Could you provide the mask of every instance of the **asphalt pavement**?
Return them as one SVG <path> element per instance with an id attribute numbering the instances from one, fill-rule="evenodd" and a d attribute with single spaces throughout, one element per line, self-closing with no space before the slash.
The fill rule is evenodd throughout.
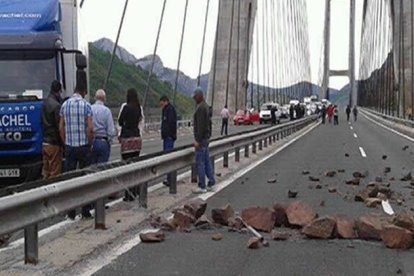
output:
<path id="1" fill-rule="evenodd" d="M 400 193 L 406 202 L 401 206 L 392 201 L 392 205 L 396 211 L 414 207 L 409 184 L 398 181 L 406 170 L 414 170 L 414 143 L 379 127 L 360 115 L 359 121 L 349 124 L 342 119 L 339 126 L 321 125 L 298 141 L 260 165 L 208 200 L 207 214 L 210 215 L 211 208 L 221 207 L 228 203 L 237 211 L 254 206 L 271 206 L 275 203 L 287 203 L 291 201 L 287 196 L 288 190 L 298 190 L 298 198 L 310 205 L 321 215 L 343 214 L 355 218 L 374 211 L 381 213 L 381 208 L 369 209 L 363 203 L 353 202 L 352 197 L 366 184 L 378 175 L 385 179 L 396 178 L 391 183 L 392 190 Z M 284 242 L 270 241 L 270 247 L 253 250 L 247 249 L 246 245 L 249 238 L 248 234 L 229 233 L 224 229 L 205 231 L 195 230 L 191 233 L 167 233 L 166 241 L 159 244 L 139 244 L 96 273 L 98 275 L 286 275 L 414 275 L 414 250 L 404 251 L 387 249 L 382 243 L 354 240 L 310 240 L 297 235 Z M 345 180 L 352 178 L 353 171 L 368 172 L 368 176 L 359 187 L 346 185 Z M 318 189 L 301 172 L 308 169 L 313 175 L 321 178 L 322 189 Z M 324 177 L 324 171 L 341 169 L 346 171 L 333 178 Z M 211 234 L 218 231 L 223 233 L 224 237 L 222 241 L 216 242 L 211 240 Z M 336 187 L 338 192 L 333 194 L 328 192 L 328 187 Z M 266 180 L 277 177 L 277 183 L 269 184 Z M 385 175 L 383 171 L 385 167 L 391 167 L 391 173 Z M 402 151 L 403 146 L 409 146 L 408 150 Z"/>

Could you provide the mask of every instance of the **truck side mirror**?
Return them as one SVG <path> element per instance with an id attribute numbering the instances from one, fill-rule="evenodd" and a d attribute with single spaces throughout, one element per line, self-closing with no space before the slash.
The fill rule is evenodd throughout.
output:
<path id="1" fill-rule="evenodd" d="M 81 54 L 76 54 L 75 59 L 77 69 L 83 70 L 83 69 L 87 68 L 87 59 L 85 55 Z"/>

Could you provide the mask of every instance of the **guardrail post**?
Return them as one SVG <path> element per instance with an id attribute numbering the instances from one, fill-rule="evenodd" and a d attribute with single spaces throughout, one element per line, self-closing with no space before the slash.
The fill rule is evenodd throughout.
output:
<path id="1" fill-rule="evenodd" d="M 28 226 L 24 229 L 25 245 L 24 243 L 25 249 L 25 264 L 31 264 L 36 265 L 38 262 L 38 227 L 37 223 L 32 225 Z"/>
<path id="2" fill-rule="evenodd" d="M 95 229 L 100 230 L 106 230 L 105 219 L 105 202 L 103 198 L 98 200 L 95 203 Z"/>
<path id="3" fill-rule="evenodd" d="M 175 171 L 168 174 L 169 187 L 169 190 L 170 194 L 176 194 L 177 192 L 177 171 Z"/>
<path id="4" fill-rule="evenodd" d="M 146 208 L 148 207 L 148 184 L 147 182 L 142 184 L 139 187 L 139 207 Z M 174 183 L 170 183 L 170 191 L 173 184 Z M 173 182 L 172 180 L 171 182 Z"/>
<path id="5" fill-rule="evenodd" d="M 257 153 L 257 149 L 256 142 L 253 142 L 252 145 L 252 153 L 255 154 Z"/>
<path id="6" fill-rule="evenodd" d="M 198 181 L 197 177 L 197 173 L 196 164 L 192 164 L 191 167 L 191 182 L 193 183 L 197 183 Z"/>
<path id="7" fill-rule="evenodd" d="M 249 145 L 246 145 L 245 148 L 244 153 L 244 157 L 247 158 L 249 157 Z"/>
<path id="8" fill-rule="evenodd" d="M 267 148 L 268 147 L 267 138 L 268 137 L 264 138 L 263 142 L 264 146 L 264 148 Z"/>
<path id="9" fill-rule="evenodd" d="M 229 152 L 225 152 L 223 155 L 223 166 L 224 168 L 228 168 L 229 166 Z"/>
<path id="10" fill-rule="evenodd" d="M 277 131 L 276 136 L 277 141 L 279 141 L 279 137 L 280 133 L 278 132 Z"/>
<path id="11" fill-rule="evenodd" d="M 261 139 L 259 142 L 259 151 L 263 150 L 263 142 Z"/>
<path id="12" fill-rule="evenodd" d="M 269 145 L 272 145 L 273 139 L 272 141 L 272 136 L 269 136 L 268 140 L 269 138 Z"/>
<path id="13" fill-rule="evenodd" d="M 235 148 L 235 162 L 240 162 L 240 148 L 236 147 L 238 148 Z"/>
<path id="14" fill-rule="evenodd" d="M 210 157 L 210 162 L 212 170 L 213 175 L 215 175 L 215 157 L 213 156 Z"/>

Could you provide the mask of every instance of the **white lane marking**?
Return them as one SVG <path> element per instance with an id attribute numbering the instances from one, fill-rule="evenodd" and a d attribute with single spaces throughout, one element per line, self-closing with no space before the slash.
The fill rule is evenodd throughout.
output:
<path id="1" fill-rule="evenodd" d="M 366 158 L 367 156 L 363 148 L 361 147 L 359 147 L 360 152 L 363 158 Z"/>
<path id="2" fill-rule="evenodd" d="M 355 133 L 353 134 L 355 138 L 358 138 L 357 134 Z"/>
<path id="3" fill-rule="evenodd" d="M 119 247 L 114 249 L 105 256 L 100 256 L 96 259 L 92 261 L 93 263 L 86 264 L 87 268 L 81 272 L 78 272 L 78 275 L 83 275 L 88 276 L 93 274 L 100 270 L 111 263 L 120 256 L 124 254 L 141 243 L 141 241 L 138 235 L 125 242 L 124 245 L 120 245 Z M 296 137 L 271 153 L 263 158 L 253 163 L 241 171 L 238 172 L 225 181 L 220 183 L 216 187 L 216 191 L 207 193 L 203 195 L 199 196 L 199 198 L 206 200 L 222 190 L 231 184 L 236 180 L 256 167 L 263 163 L 267 160 L 280 152 L 294 143 L 298 140 L 306 135 L 321 124 L 319 123 L 310 128 L 300 135 Z M 148 232 L 150 230 L 145 230 L 140 233 Z"/>
<path id="4" fill-rule="evenodd" d="M 353 130 L 353 128 L 354 127 L 350 126 L 350 129 Z"/>
<path id="5" fill-rule="evenodd" d="M 414 138 L 408 136 L 395 130 L 380 123 L 368 117 L 368 116 L 361 112 L 361 113 L 365 118 L 381 127 L 394 133 L 412 142 L 414 142 Z"/>

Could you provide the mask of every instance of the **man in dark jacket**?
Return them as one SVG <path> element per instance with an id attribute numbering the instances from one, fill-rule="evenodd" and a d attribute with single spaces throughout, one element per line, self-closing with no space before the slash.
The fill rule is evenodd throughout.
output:
<path id="1" fill-rule="evenodd" d="M 60 175 L 62 170 L 62 162 L 63 144 L 59 132 L 60 111 L 62 100 L 61 98 L 62 86 L 60 82 L 56 80 L 52 82 L 50 92 L 47 98 L 43 102 L 41 114 L 41 119 L 43 135 L 43 147 L 42 151 L 43 159 L 43 172 L 42 172 L 44 179 Z"/>
<path id="2" fill-rule="evenodd" d="M 163 152 L 169 152 L 173 150 L 175 141 L 177 138 L 177 116 L 176 111 L 173 105 L 171 105 L 167 96 L 162 96 L 160 99 L 160 106 L 162 109 L 161 131 L 161 135 L 163 142 Z M 169 186 L 172 175 L 168 173 L 167 180 L 163 182 L 165 186 Z"/>
<path id="3" fill-rule="evenodd" d="M 197 105 L 196 110 L 194 116 L 194 138 L 195 140 L 194 145 L 196 153 L 196 163 L 198 178 L 198 188 L 192 192 L 198 194 L 204 193 L 208 191 L 212 191 L 215 184 L 215 180 L 213 171 L 212 166 L 210 162 L 209 151 L 209 140 L 211 136 L 211 123 L 210 108 L 204 99 L 204 94 L 202 88 L 197 88 L 194 93 L 193 97 Z M 207 175 L 208 181 L 208 186 L 206 187 L 205 179 Z"/>

